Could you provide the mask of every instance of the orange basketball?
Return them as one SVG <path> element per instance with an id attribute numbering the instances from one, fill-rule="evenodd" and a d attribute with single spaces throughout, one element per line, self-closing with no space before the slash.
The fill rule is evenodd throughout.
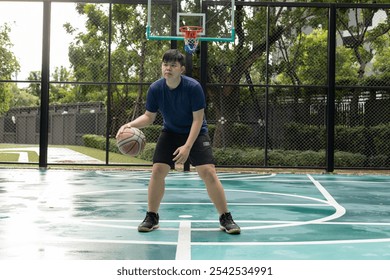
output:
<path id="1" fill-rule="evenodd" d="M 132 127 L 124 130 L 123 133 L 119 134 L 117 138 L 117 145 L 119 150 L 122 154 L 132 156 L 136 156 L 140 154 L 143 150 L 145 148 L 146 142 L 146 138 L 143 132 L 137 128 Z"/>

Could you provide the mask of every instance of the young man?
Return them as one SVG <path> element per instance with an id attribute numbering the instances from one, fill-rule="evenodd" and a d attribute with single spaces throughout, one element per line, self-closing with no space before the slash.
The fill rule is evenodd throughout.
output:
<path id="1" fill-rule="evenodd" d="M 186 57 L 175 49 L 170 49 L 163 55 L 161 68 L 162 72 L 162 78 L 153 83 L 148 90 L 145 113 L 134 120 L 122 126 L 118 132 L 117 136 L 125 129 L 131 127 L 142 128 L 153 123 L 156 117 L 157 112 L 160 111 L 163 117 L 163 128 L 157 143 L 153 159 L 153 165 L 151 177 L 148 188 L 148 210 L 145 218 L 138 228 L 139 232 L 149 232 L 159 227 L 159 217 L 158 212 L 165 188 L 165 179 L 174 163 L 183 164 L 188 158 L 205 184 L 210 198 L 214 204 L 220 216 L 220 228 L 230 234 L 240 234 L 240 228 L 234 221 L 228 209 L 224 190 L 220 181 L 217 176 L 206 122 L 204 118 L 204 110 L 206 106 L 204 93 L 200 84 L 195 80 L 182 74 L 185 69 L 184 62 Z"/>

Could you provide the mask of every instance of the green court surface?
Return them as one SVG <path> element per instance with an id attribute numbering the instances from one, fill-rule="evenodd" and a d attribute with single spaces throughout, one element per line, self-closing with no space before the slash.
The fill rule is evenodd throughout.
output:
<path id="1" fill-rule="evenodd" d="M 167 177 L 165 194 L 160 210 L 160 228 L 150 233 L 138 233 L 137 227 L 144 217 L 147 206 L 147 188 L 150 171 L 98 171 L 66 170 L 0 169 L 0 260 L 42 259 L 47 260 L 254 260 L 390 260 L 390 176 L 380 175 L 361 176 L 324 174 L 274 174 L 218 173 L 225 189 L 230 209 L 235 220 L 242 228 L 241 235 L 229 235 L 219 229 L 218 215 L 208 196 L 203 183 L 195 173 L 172 172 Z"/>

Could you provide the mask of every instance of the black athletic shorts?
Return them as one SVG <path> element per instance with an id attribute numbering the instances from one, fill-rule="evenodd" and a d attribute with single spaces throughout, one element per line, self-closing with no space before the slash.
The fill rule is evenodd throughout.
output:
<path id="1" fill-rule="evenodd" d="M 164 131 L 162 131 L 160 135 L 158 140 L 153 158 L 153 163 L 165 163 L 174 168 L 173 154 L 175 150 L 179 147 L 184 145 L 189 135 L 178 134 Z M 215 164 L 209 135 L 207 134 L 200 134 L 193 145 L 189 154 L 189 158 L 191 165 L 196 166 L 207 164 Z"/>

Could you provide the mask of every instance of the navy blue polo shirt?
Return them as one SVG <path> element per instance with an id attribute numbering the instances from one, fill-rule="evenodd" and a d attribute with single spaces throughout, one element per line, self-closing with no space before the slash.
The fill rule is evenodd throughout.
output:
<path id="1" fill-rule="evenodd" d="M 189 134 L 193 120 L 193 116 L 192 113 L 206 107 L 205 96 L 202 87 L 195 79 L 182 75 L 180 84 L 173 90 L 169 89 L 164 78 L 159 79 L 150 86 L 148 91 L 146 103 L 146 110 L 153 113 L 160 111 L 163 117 L 163 130 L 169 132 L 181 134 Z M 207 124 L 204 118 L 200 134 L 203 134 L 207 132 Z"/>

